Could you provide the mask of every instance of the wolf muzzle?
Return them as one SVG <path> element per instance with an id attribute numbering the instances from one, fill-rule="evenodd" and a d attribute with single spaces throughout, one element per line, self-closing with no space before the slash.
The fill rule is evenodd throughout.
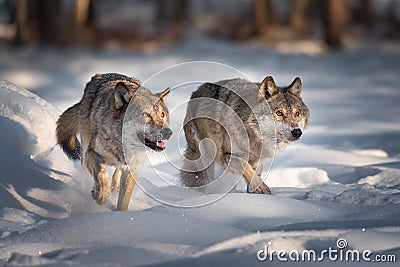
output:
<path id="1" fill-rule="evenodd" d="M 166 127 L 166 128 L 161 129 L 160 133 L 162 137 L 162 139 L 166 140 L 170 138 L 173 133 L 173 131 L 169 128 Z"/>
<path id="2" fill-rule="evenodd" d="M 302 133 L 301 129 L 300 128 L 296 128 L 292 130 L 291 133 L 293 137 L 297 139 L 301 137 Z"/>

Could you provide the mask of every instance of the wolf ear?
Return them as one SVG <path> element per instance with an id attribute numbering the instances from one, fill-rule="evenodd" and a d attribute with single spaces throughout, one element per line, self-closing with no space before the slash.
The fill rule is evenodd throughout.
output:
<path id="1" fill-rule="evenodd" d="M 274 80 L 271 76 L 267 76 L 262 82 L 259 89 L 262 97 L 267 98 L 274 95 L 278 93 L 279 91 L 276 85 Z"/>
<path id="2" fill-rule="evenodd" d="M 117 110 L 121 109 L 124 105 L 127 105 L 130 101 L 134 93 L 131 89 L 130 91 L 129 89 L 124 83 L 120 82 L 115 86 L 114 91 L 115 106 Z"/>
<path id="3" fill-rule="evenodd" d="M 167 88 L 163 91 L 159 93 L 154 94 L 161 99 L 161 100 L 164 104 L 166 103 L 166 99 L 167 97 L 170 92 L 170 87 Z"/>
<path id="4" fill-rule="evenodd" d="M 296 96 L 300 96 L 300 95 L 302 91 L 302 83 L 300 78 L 298 77 L 296 77 L 292 83 L 288 88 L 288 92 Z"/>

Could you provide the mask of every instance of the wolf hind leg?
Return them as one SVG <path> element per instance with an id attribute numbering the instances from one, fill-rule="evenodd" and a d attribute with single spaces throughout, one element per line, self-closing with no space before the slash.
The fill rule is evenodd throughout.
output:
<path id="1" fill-rule="evenodd" d="M 109 175 L 106 169 L 104 161 L 99 154 L 92 150 L 88 150 L 86 154 L 84 160 L 84 165 L 96 182 L 92 191 L 92 196 L 95 201 L 100 205 L 104 204 L 108 198 L 110 193 L 110 182 Z"/>
<path id="2" fill-rule="evenodd" d="M 213 159 L 205 159 L 201 155 L 200 151 L 194 151 L 188 148 L 185 153 L 184 158 L 185 156 L 185 161 L 183 167 L 181 171 L 181 179 L 184 186 L 189 187 L 198 187 L 203 186 L 207 184 L 215 179 L 214 168 L 215 155 Z M 209 153 L 205 149 L 202 153 Z"/>
<path id="3" fill-rule="evenodd" d="M 121 170 L 121 176 L 120 174 L 121 181 L 117 206 L 117 210 L 121 211 L 125 211 L 128 209 L 130 200 L 138 177 L 138 173 L 136 172 L 132 174 L 128 168 L 125 168 Z"/>
<path id="4" fill-rule="evenodd" d="M 203 170 L 197 171 L 186 171 L 182 170 L 181 173 L 181 179 L 184 186 L 189 187 L 198 187 L 206 185 L 211 181 L 213 180 L 213 164 L 210 165 L 210 166 Z"/>
<path id="5" fill-rule="evenodd" d="M 189 187 L 196 187 L 201 186 L 205 177 L 205 175 L 200 171 L 195 171 L 199 169 L 199 168 L 196 163 L 195 160 L 199 158 L 201 153 L 197 153 L 189 148 L 188 147 L 184 155 L 185 160 L 181 171 L 181 179 L 184 186 Z"/>
<path id="6" fill-rule="evenodd" d="M 198 129 L 196 124 L 196 120 L 187 120 L 188 113 L 185 118 L 186 123 L 184 125 L 185 136 L 187 143 L 187 148 L 184 154 L 184 162 L 180 173 L 182 184 L 187 187 L 198 187 L 207 184 L 208 177 L 206 171 L 202 168 L 203 164 L 201 157 L 200 146 L 201 140 Z"/>

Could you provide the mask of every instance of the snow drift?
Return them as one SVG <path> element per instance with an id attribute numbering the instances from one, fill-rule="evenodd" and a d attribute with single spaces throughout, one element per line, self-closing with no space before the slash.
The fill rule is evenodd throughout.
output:
<path id="1" fill-rule="evenodd" d="M 36 92 L 64 109 L 78 100 L 83 91 L 83 84 L 93 73 L 111 70 L 128 74 L 136 68 L 139 77 L 149 76 L 162 65 L 168 66 L 174 63 L 198 58 L 218 60 L 242 67 L 250 75 L 262 80 L 266 71 L 288 81 L 299 74 L 304 80 L 304 99 L 311 109 L 312 122 L 300 143 L 291 146 L 276 158 L 267 182 L 273 191 L 271 196 L 246 194 L 244 184 L 239 184 L 234 193 L 225 195 L 215 202 L 221 195 L 194 191 L 190 194 L 178 196 L 174 188 L 164 185 L 151 185 L 177 204 L 183 201 L 213 202 L 212 204 L 192 209 L 175 208 L 158 202 L 136 188 L 128 212 L 110 212 L 115 206 L 115 198 L 108 201 L 104 207 L 95 204 L 90 195 L 92 181 L 77 163 L 69 161 L 55 143 L 55 122 L 61 112 L 43 99 L 26 90 L 3 80 L 0 85 L 0 265 L 11 266 L 186 266 L 227 265 L 231 266 L 274 265 L 280 262 L 258 262 L 256 253 L 267 245 L 270 250 L 299 250 L 312 249 L 318 252 L 330 247 L 337 248 L 337 239 L 346 239 L 348 249 L 371 250 L 374 255 L 380 254 L 400 256 L 400 208 L 399 113 L 398 75 L 400 56 L 395 53 L 351 51 L 308 57 L 300 55 L 281 54 L 195 37 L 174 48 L 147 57 L 125 53 L 116 56 L 114 51 L 102 54 L 81 52 L 77 53 L 46 50 L 29 55 L 30 51 L 14 52 L 12 60 L 9 51 L 0 51 L 0 58 L 8 59 L 0 63 L 2 77 L 17 77 L 20 72 L 39 77 L 35 85 L 48 84 Z M 175 181 L 179 180 L 175 171 L 154 155 L 154 160 L 143 168 L 141 176 L 151 176 L 155 168 Z M 187 96 L 178 95 L 171 97 L 170 110 L 183 101 Z M 14 67 L 8 62 L 25 62 L 28 53 L 30 68 Z M 75 69 L 81 62 L 82 53 L 86 56 L 85 71 Z M 381 266 L 376 262 L 350 262 L 356 265 Z M 331 262 L 326 259 L 323 264 L 342 266 L 343 262 Z M 174 117 L 170 125 L 178 125 L 182 118 Z M 155 90 L 166 86 L 160 83 L 149 86 Z M 62 83 L 54 95 L 52 85 Z M 54 68 L 60 60 L 65 63 L 62 68 Z M 212 49 L 204 56 L 205 44 Z M 64 78 L 67 71 L 73 79 Z M 397 266 L 392 261 L 384 266 Z M 172 81 L 181 77 L 167 77 Z M 300 262 L 306 267 L 310 262 Z M 44 63 L 42 56 L 49 58 Z"/>

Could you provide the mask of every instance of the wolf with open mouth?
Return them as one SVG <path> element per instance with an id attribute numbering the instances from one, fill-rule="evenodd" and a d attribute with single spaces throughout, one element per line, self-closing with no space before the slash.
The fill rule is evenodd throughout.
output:
<path id="1" fill-rule="evenodd" d="M 95 201 L 101 205 L 105 203 L 109 196 L 111 191 L 119 191 L 117 210 L 127 210 L 134 187 L 140 170 L 146 159 L 146 151 L 150 150 L 159 152 L 165 149 L 167 141 L 173 133 L 169 127 L 169 116 L 166 104 L 166 98 L 170 91 L 169 87 L 162 92 L 154 94 L 142 86 L 138 80 L 134 78 L 115 73 L 106 74 L 98 74 L 92 77 L 91 81 L 87 84 L 81 101 L 69 108 L 62 114 L 57 122 L 56 134 L 58 143 L 70 159 L 75 160 L 81 159 L 82 164 L 87 171 L 95 179 L 95 184 L 92 194 Z M 116 167 L 111 183 L 105 165 Z M 124 153 L 126 146 L 130 152 L 128 159 Z M 81 145 L 77 138 L 76 134 L 80 134 Z"/>

